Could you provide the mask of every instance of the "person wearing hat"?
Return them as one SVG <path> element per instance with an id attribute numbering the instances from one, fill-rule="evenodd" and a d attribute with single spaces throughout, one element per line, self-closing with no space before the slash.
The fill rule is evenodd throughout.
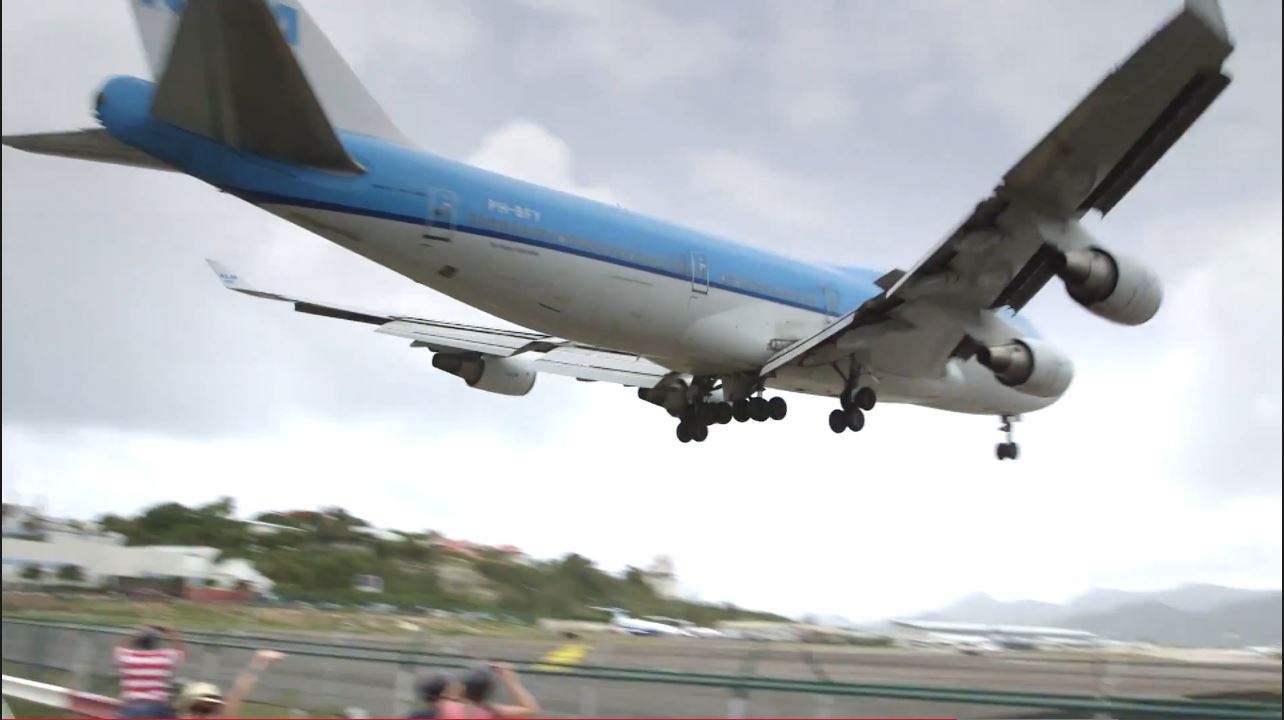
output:
<path id="1" fill-rule="evenodd" d="M 272 662 L 284 658 L 284 654 L 271 650 L 258 650 L 244 671 L 238 676 L 231 690 L 225 697 L 216 685 L 208 682 L 189 682 L 182 686 L 178 693 L 174 703 L 176 714 L 167 717 L 190 718 L 212 718 L 235 717 L 239 714 L 242 705 L 257 683 L 259 674 Z"/>
<path id="2" fill-rule="evenodd" d="M 119 675 L 121 709 L 120 718 L 173 718 L 173 711 L 169 703 L 169 692 L 176 669 L 185 659 L 186 647 L 178 633 L 168 626 L 151 625 L 128 637 L 114 649 L 113 655 Z M 168 639 L 171 647 L 161 647 L 162 639 Z"/>
<path id="3" fill-rule="evenodd" d="M 459 700 L 442 697 L 436 704 L 438 718 L 505 718 L 530 717 L 540 710 L 535 699 L 522 685 L 513 667 L 502 662 L 473 668 L 462 680 Z M 496 676 L 515 701 L 517 705 L 500 705 L 491 702 Z"/>
<path id="4" fill-rule="evenodd" d="M 438 718 L 438 704 L 443 698 L 450 699 L 456 698 L 459 694 L 457 684 L 444 674 L 436 673 L 421 680 L 417 687 L 417 695 L 422 704 L 419 708 L 410 713 L 408 718 Z"/>

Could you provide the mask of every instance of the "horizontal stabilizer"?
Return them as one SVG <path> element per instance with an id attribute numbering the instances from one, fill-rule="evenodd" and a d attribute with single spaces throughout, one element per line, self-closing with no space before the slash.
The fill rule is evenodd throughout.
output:
<path id="1" fill-rule="evenodd" d="M 151 112 L 157 119 L 224 144 L 280 162 L 346 173 L 360 173 L 363 169 L 347 154 L 268 5 L 262 0 L 187 0 L 162 74 L 158 82 Z"/>
<path id="2" fill-rule="evenodd" d="M 74 131 L 3 136 L 3 144 L 18 149 L 34 153 L 160 170 L 175 171 L 173 167 L 155 158 L 116 140 L 103 129 L 86 129 Z"/>

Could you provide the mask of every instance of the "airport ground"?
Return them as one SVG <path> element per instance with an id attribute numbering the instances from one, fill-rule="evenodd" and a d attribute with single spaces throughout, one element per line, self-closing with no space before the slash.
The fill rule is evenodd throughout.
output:
<path id="1" fill-rule="evenodd" d="M 971 656 L 936 650 L 837 647 L 755 642 L 589 636 L 573 639 L 554 637 L 471 637 L 464 635 L 421 635 L 409 642 L 359 635 L 309 632 L 281 634 L 272 641 L 258 641 L 287 651 L 301 640 L 343 643 L 343 658 L 315 657 L 296 652 L 266 675 L 259 698 L 269 707 L 300 708 L 315 714 L 356 706 L 379 716 L 394 712 L 394 697 L 407 691 L 406 679 L 431 667 L 402 668 L 368 659 L 378 649 L 397 648 L 459 654 L 478 659 L 503 659 L 535 667 L 547 662 L 809 680 L 1094 695 L 1101 693 L 1177 697 L 1278 692 L 1281 682 L 1280 663 L 1260 660 L 1212 663 L 1114 656 L 1108 664 L 1102 656 L 1074 653 L 1012 652 L 989 656 Z M 559 716 L 866 717 L 1032 717 L 1038 712 L 1015 707 L 964 705 L 866 697 L 831 697 L 812 694 L 755 690 L 739 697 L 726 688 L 568 677 L 545 666 L 542 673 L 526 673 L 525 680 L 550 715 Z M 110 645 L 117 638 L 103 634 L 86 654 L 76 632 L 41 628 L 39 637 L 28 627 L 6 622 L 4 642 L 5 671 L 67 669 L 88 660 L 100 691 L 110 691 Z M 187 674 L 227 685 L 248 657 L 249 650 L 211 649 L 194 645 Z"/>

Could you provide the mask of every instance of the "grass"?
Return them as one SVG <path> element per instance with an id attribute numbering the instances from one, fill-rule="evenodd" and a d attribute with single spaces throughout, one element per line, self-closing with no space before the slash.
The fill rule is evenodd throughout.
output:
<path id="1" fill-rule="evenodd" d="M 422 615 L 379 614 L 356 610 L 339 611 L 238 605 L 205 605 L 181 601 L 141 601 L 117 598 L 59 597 L 5 593 L 3 603 L 4 618 L 109 625 L 133 626 L 159 622 L 190 630 L 290 631 L 308 633 L 334 633 L 409 637 L 424 632 L 440 635 L 465 635 L 518 638 L 544 636 L 543 632 L 533 627 L 507 623 L 426 617 Z"/>

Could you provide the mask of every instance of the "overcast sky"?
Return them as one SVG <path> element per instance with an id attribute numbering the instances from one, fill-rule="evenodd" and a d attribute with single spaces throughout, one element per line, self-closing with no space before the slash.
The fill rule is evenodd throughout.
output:
<path id="1" fill-rule="evenodd" d="M 996 462 L 997 419 L 879 405 L 860 434 L 833 435 L 825 424 L 831 401 L 792 396 L 785 422 L 714 427 L 706 444 L 679 445 L 669 416 L 626 389 L 545 376 L 525 399 L 488 395 L 430 367 L 429 354 L 355 324 L 317 318 L 224 291 L 203 260 L 220 258 L 256 285 L 317 298 L 447 320 L 497 322 L 187 177 L 3 151 L 3 480 L 6 501 L 42 499 L 53 514 L 87 517 L 172 500 L 193 504 L 232 494 L 244 512 L 339 505 L 378 524 L 519 546 L 540 557 L 578 550 L 611 570 L 671 553 L 681 582 L 700 597 L 790 613 L 819 612 L 868 619 L 934 608 L 971 592 L 1058 601 L 1095 586 L 1153 590 L 1192 580 L 1262 588 L 1281 586 L 1281 4 L 1272 0 L 1226 0 L 1225 17 L 1237 43 L 1228 91 L 1108 218 L 1090 224 L 1103 243 L 1148 261 L 1166 281 L 1166 306 L 1143 328 L 1118 327 L 1080 310 L 1054 280 L 1025 311 L 1042 333 L 1074 356 L 1078 375 L 1064 400 L 1017 425 L 1021 461 Z M 1177 0 L 1133 2 L 701 2 L 310 1 L 307 8 L 403 130 L 427 150 L 813 260 L 884 269 L 908 266 L 955 225 L 1065 112 L 1181 5 Z M 148 75 L 126 2 L 51 1 L 3 4 L 3 132 L 91 127 L 90 99 L 108 75 Z"/>

